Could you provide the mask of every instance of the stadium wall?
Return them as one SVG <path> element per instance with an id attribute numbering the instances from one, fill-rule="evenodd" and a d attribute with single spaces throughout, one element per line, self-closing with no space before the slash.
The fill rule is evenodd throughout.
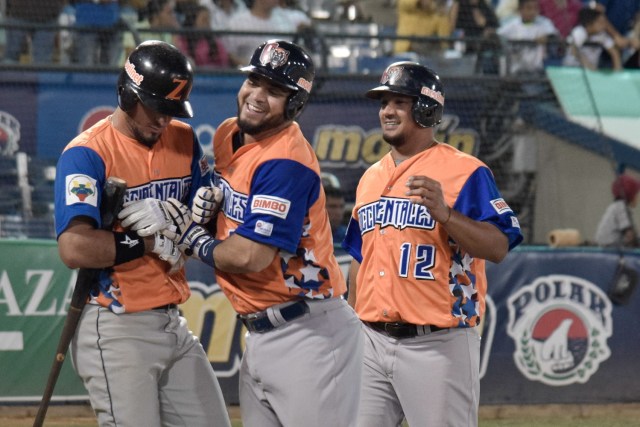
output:
<path id="1" fill-rule="evenodd" d="M 510 405 L 564 403 L 573 404 L 588 403 L 595 404 L 636 402 L 640 400 L 640 371 L 636 370 L 640 341 L 633 339 L 633 331 L 640 329 L 640 321 L 635 314 L 640 308 L 640 298 L 637 290 L 626 300 L 611 300 L 608 295 L 622 254 L 591 248 L 550 248 L 535 246 L 525 246 L 515 250 L 500 264 L 488 264 L 489 294 L 486 313 L 481 328 L 483 334 L 481 361 L 481 404 Z M 0 376 L 0 404 L 37 403 L 42 395 L 71 296 L 77 271 L 68 269 L 60 262 L 54 241 L 39 240 L 0 240 L 0 259 L 13 259 L 0 267 L 0 366 L 4 367 Z M 238 404 L 238 373 L 246 332 L 217 284 L 212 269 L 190 259 L 186 267 L 193 296 L 180 307 L 194 333 L 198 335 L 219 378 L 227 403 Z M 83 402 L 88 398 L 68 359 L 63 366 L 53 397 L 54 402 Z M 636 272 L 640 267 L 640 251 L 623 253 L 626 265 Z M 338 254 L 339 263 L 346 270 L 350 261 L 349 256 Z"/>

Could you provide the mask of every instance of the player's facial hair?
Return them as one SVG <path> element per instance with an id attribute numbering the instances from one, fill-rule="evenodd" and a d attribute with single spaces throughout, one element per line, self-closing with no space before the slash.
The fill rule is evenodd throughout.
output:
<path id="1" fill-rule="evenodd" d="M 140 143 L 150 148 L 157 142 L 159 138 L 155 136 L 145 136 L 143 132 L 139 128 L 136 121 L 131 117 L 127 113 L 126 118 L 127 124 L 134 139 Z"/>
<path id="2" fill-rule="evenodd" d="M 150 148 L 158 141 L 158 138 L 154 136 L 155 137 L 148 137 L 146 136 L 136 128 L 134 127 L 132 130 L 134 135 L 134 139 L 135 139 L 142 144 Z"/>
<path id="3" fill-rule="evenodd" d="M 241 131 L 246 134 L 253 136 L 258 135 L 266 131 L 274 128 L 282 124 L 285 120 L 284 116 L 280 116 L 271 118 L 265 121 L 263 121 L 257 124 L 253 124 L 245 120 L 241 116 L 241 105 L 239 99 L 237 102 L 237 124 Z"/>
<path id="4" fill-rule="evenodd" d="M 403 145 L 404 145 L 406 139 L 404 135 L 400 134 L 395 136 L 385 135 L 383 132 L 383 140 L 393 147 L 399 147 Z"/>

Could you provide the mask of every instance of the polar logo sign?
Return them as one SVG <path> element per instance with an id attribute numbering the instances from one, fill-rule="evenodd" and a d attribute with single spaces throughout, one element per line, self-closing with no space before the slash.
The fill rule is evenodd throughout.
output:
<path id="1" fill-rule="evenodd" d="M 551 386 L 560 386 L 586 382 L 598 370 L 599 364 L 611 356 L 607 341 L 612 335 L 611 303 L 604 292 L 594 284 L 582 278 L 565 275 L 553 275 L 544 277 L 540 277 L 511 296 L 508 301 L 509 317 L 508 333 L 515 343 L 514 361 L 519 370 L 529 379 L 539 381 Z"/>

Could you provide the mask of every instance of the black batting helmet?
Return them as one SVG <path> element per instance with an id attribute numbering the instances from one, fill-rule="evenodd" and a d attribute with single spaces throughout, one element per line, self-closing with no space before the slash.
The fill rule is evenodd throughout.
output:
<path id="1" fill-rule="evenodd" d="M 294 119 L 300 114 L 308 99 L 311 91 L 315 74 L 315 69 L 312 59 L 302 48 L 295 44 L 284 40 L 268 40 L 260 45 L 254 52 L 249 65 L 240 69 L 245 72 L 254 73 L 266 77 L 276 84 L 287 88 L 293 91 L 292 95 L 288 98 L 285 113 L 286 119 Z"/>
<path id="2" fill-rule="evenodd" d="M 175 117 L 188 118 L 193 117 L 192 107 L 188 99 L 193 85 L 193 72 L 190 64 L 186 57 L 174 46 L 165 42 L 153 40 L 141 43 L 128 57 L 118 80 L 118 102 L 121 109 L 125 111 L 130 111 L 138 100 L 145 106 L 157 112 Z"/>
<path id="3" fill-rule="evenodd" d="M 444 105 L 444 90 L 439 76 L 432 70 L 418 63 L 406 61 L 390 64 L 384 72 L 380 81 L 381 85 L 368 91 L 365 96 L 374 99 L 378 99 L 388 92 L 409 96 L 415 99 L 412 111 L 413 118 L 421 127 L 433 127 L 441 122 Z"/>

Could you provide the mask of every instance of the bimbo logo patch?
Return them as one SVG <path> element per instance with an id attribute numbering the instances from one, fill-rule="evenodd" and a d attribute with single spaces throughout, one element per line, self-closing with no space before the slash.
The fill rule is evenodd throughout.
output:
<path id="1" fill-rule="evenodd" d="M 262 213 L 278 217 L 284 219 L 287 217 L 290 208 L 291 202 L 288 200 L 272 196 L 264 195 L 255 195 L 251 203 L 251 213 Z"/>
<path id="2" fill-rule="evenodd" d="M 611 302 L 604 292 L 594 284 L 582 278 L 568 275 L 551 275 L 544 277 L 539 277 L 530 284 L 523 287 L 508 299 L 509 321 L 507 332 L 514 341 L 516 349 L 513 356 L 517 367 L 526 378 L 554 386 L 569 385 L 575 383 L 586 383 L 598 369 L 599 365 L 611 355 L 606 341 L 612 334 Z"/>
<path id="3" fill-rule="evenodd" d="M 269 65 L 273 68 L 277 68 L 285 64 L 289 56 L 289 51 L 286 50 L 280 47 L 278 43 L 269 43 L 264 47 L 260 56 L 260 63 L 264 66 Z"/>
<path id="4" fill-rule="evenodd" d="M 124 67 L 127 74 L 135 84 L 139 86 L 144 79 L 144 76 L 140 74 L 135 70 L 135 66 L 127 59 L 127 60 Z"/>
<path id="5" fill-rule="evenodd" d="M 500 198 L 499 199 L 495 199 L 490 202 L 498 214 L 501 214 L 512 211 L 511 209 L 504 199 Z"/>

